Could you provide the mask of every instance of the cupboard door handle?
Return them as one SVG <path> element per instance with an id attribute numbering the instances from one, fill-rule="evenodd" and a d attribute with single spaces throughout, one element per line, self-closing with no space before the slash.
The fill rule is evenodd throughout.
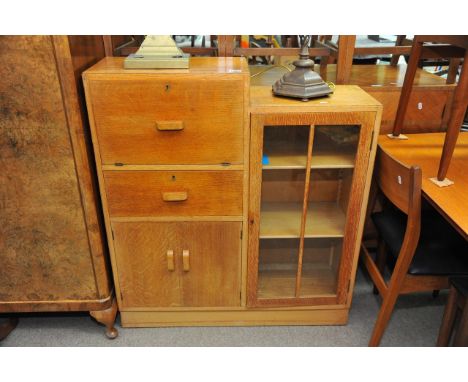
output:
<path id="1" fill-rule="evenodd" d="M 156 127 L 158 131 L 180 131 L 184 129 L 184 122 L 182 121 L 157 121 L 156 123 Z"/>
<path id="2" fill-rule="evenodd" d="M 189 250 L 183 250 L 182 254 L 183 262 L 183 269 L 186 273 L 187 272 L 190 270 L 190 263 L 189 256 L 190 258 Z"/>
<path id="3" fill-rule="evenodd" d="M 169 202 L 173 202 L 184 201 L 188 199 L 188 193 L 185 191 L 179 191 L 175 192 L 163 192 L 162 195 L 163 200 Z"/>
<path id="4" fill-rule="evenodd" d="M 173 250 L 168 250 L 166 254 L 167 256 L 167 263 L 168 271 L 174 271 L 175 269 L 174 254 Z"/>

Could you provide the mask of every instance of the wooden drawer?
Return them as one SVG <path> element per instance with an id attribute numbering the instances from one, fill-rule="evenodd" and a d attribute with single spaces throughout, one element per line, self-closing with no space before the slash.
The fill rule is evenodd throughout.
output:
<path id="1" fill-rule="evenodd" d="M 148 216 L 208 216 L 218 215 L 227 216 L 242 216 L 243 178 L 243 172 L 235 170 L 223 170 L 219 171 L 104 171 L 109 212 L 111 217 Z"/>
<path id="2" fill-rule="evenodd" d="M 173 223 L 149 222 L 112 222 L 121 296 L 121 308 L 166 307 L 189 307 L 240 306 L 240 270 L 241 240 L 240 235 L 242 222 L 195 222 Z"/>
<path id="3" fill-rule="evenodd" d="M 89 82 L 95 126 L 98 139 L 102 164 L 124 163 L 129 164 L 213 164 L 226 163 L 238 164 L 243 162 L 243 82 L 238 76 L 210 77 L 199 76 L 167 78 L 147 77 L 141 79 L 135 76 L 132 80 L 95 80 Z"/>

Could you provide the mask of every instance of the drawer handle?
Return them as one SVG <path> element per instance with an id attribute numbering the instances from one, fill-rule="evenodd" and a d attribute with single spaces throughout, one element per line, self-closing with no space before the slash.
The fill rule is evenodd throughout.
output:
<path id="1" fill-rule="evenodd" d="M 167 254 L 167 265 L 168 271 L 174 271 L 175 269 L 174 254 L 173 250 L 168 250 L 166 256 Z"/>
<path id="2" fill-rule="evenodd" d="M 156 121 L 156 126 L 157 130 L 162 131 L 179 131 L 184 129 L 184 125 L 183 121 L 158 121 L 157 123 Z"/>
<path id="3" fill-rule="evenodd" d="M 186 191 L 179 191 L 175 192 L 163 192 L 162 195 L 163 200 L 169 202 L 173 202 L 184 201 L 188 199 L 188 195 Z"/>
<path id="4" fill-rule="evenodd" d="M 183 250 L 182 254 L 183 262 L 183 271 L 188 272 L 190 269 L 190 262 L 189 258 L 190 258 L 189 250 Z"/>

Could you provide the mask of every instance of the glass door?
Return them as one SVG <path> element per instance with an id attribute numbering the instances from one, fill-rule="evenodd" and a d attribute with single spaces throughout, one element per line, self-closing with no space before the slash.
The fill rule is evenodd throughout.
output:
<path id="1" fill-rule="evenodd" d="M 260 219 L 259 248 L 258 279 L 258 289 L 257 298 L 262 299 L 294 298 L 296 289 L 296 277 L 298 269 L 301 223 L 306 175 L 308 145 L 311 131 L 310 126 L 265 126 L 264 133 L 262 164 L 262 173 Z"/>
<path id="2" fill-rule="evenodd" d="M 257 300 L 277 300 L 280 304 L 305 299 L 336 297 L 339 266 L 342 256 L 343 242 L 345 231 L 346 217 L 360 130 L 360 126 L 323 126 L 298 125 L 294 126 L 265 126 L 263 132 L 262 171 L 258 255 Z"/>

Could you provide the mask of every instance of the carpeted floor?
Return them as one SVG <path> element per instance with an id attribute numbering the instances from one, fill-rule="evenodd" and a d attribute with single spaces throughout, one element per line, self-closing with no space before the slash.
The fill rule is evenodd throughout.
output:
<path id="1" fill-rule="evenodd" d="M 344 326 L 225 327 L 159 328 L 121 328 L 118 323 L 119 337 L 114 340 L 109 340 L 105 337 L 103 327 L 98 325 L 86 313 L 62 314 L 22 315 L 18 327 L 2 342 L 0 346 L 366 346 L 372 330 L 380 303 L 380 298 L 372 294 L 372 287 L 367 276 L 359 270 L 348 325 Z M 433 299 L 430 293 L 425 293 L 401 296 L 398 301 L 390 323 L 382 341 L 382 346 L 434 346 L 448 293 L 441 292 L 439 298 Z"/>

